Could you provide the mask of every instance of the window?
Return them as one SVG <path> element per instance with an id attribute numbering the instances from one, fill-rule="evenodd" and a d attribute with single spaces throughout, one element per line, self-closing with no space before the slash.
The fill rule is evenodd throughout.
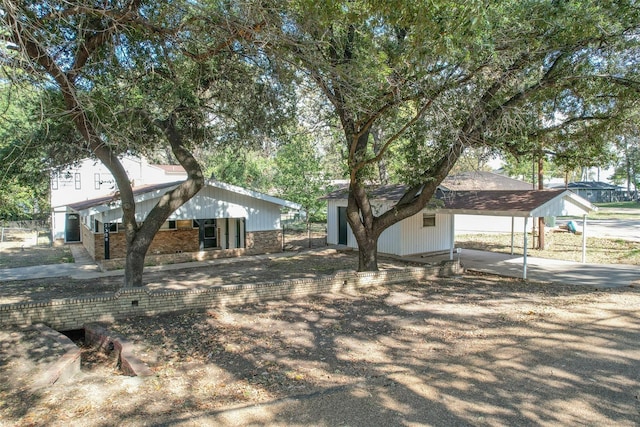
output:
<path id="1" fill-rule="evenodd" d="M 80 173 L 75 173 L 74 176 L 74 181 L 76 191 L 81 189 L 81 179 L 80 181 L 81 176 Z"/>
<path id="2" fill-rule="evenodd" d="M 177 229 L 177 222 L 174 220 L 168 220 L 167 222 L 166 220 L 160 228 L 160 230 L 173 230 Z"/>
<path id="3" fill-rule="evenodd" d="M 100 175 L 99 173 L 95 173 L 94 176 L 94 189 L 99 190 L 101 186 L 101 182 Z"/>
<path id="4" fill-rule="evenodd" d="M 52 191 L 53 190 L 58 190 L 58 177 L 57 175 L 54 177 L 52 177 L 51 184 Z"/>
<path id="5" fill-rule="evenodd" d="M 436 223 L 436 216 L 437 215 L 433 214 L 424 213 L 423 216 L 423 227 L 435 227 Z"/>

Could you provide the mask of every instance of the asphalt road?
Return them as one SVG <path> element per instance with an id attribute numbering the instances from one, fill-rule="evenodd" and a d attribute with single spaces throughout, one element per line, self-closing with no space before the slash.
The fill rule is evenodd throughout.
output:
<path id="1" fill-rule="evenodd" d="M 592 236 L 612 238 L 616 238 L 640 242 L 640 221 L 631 219 L 611 219 L 593 220 L 587 219 L 587 225 L 586 232 L 587 236 Z M 574 220 L 579 230 L 582 230 L 583 222 L 582 220 Z M 557 220 L 555 225 L 566 225 L 569 220 Z"/>

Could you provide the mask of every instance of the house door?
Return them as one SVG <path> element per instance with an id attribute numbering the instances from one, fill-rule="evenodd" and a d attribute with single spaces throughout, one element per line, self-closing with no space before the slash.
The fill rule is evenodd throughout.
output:
<path id="1" fill-rule="evenodd" d="M 346 213 L 347 207 L 338 207 L 338 244 L 343 245 L 347 245 L 347 217 Z"/>
<path id="2" fill-rule="evenodd" d="M 65 224 L 65 242 L 80 242 L 80 219 L 78 214 L 73 213 L 66 215 Z"/>
<path id="3" fill-rule="evenodd" d="M 200 249 L 214 248 L 218 246 L 217 241 L 217 225 L 215 219 L 206 219 L 199 222 Z"/>

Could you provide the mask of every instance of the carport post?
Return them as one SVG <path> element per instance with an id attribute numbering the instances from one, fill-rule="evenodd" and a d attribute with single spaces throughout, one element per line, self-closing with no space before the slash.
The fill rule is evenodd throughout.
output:
<path id="1" fill-rule="evenodd" d="M 527 279 L 527 250 L 528 244 L 527 233 L 528 217 L 524 217 L 524 242 L 523 263 L 523 279 Z"/>
<path id="2" fill-rule="evenodd" d="M 583 222 L 582 237 L 583 235 L 582 242 L 582 264 L 586 263 L 586 236 L 587 220 L 587 216 L 585 213 L 583 216 Z"/>
<path id="3" fill-rule="evenodd" d="M 512 216 L 511 229 L 511 255 L 514 255 L 514 242 L 515 224 L 515 218 L 516 217 Z"/>
<path id="4" fill-rule="evenodd" d="M 449 259 L 451 262 L 454 258 L 453 257 L 454 248 L 455 244 L 455 214 L 450 214 L 450 255 Z"/>

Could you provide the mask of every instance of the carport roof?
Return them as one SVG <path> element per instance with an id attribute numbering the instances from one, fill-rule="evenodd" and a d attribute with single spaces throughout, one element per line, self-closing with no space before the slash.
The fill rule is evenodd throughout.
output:
<path id="1" fill-rule="evenodd" d="M 445 205 L 439 210 L 447 212 L 459 214 L 524 217 L 537 217 L 583 215 L 598 209 L 585 199 L 568 190 L 517 190 L 515 191 L 476 191 L 444 193 L 442 199 Z"/>
<path id="2" fill-rule="evenodd" d="M 571 215 L 584 215 L 597 209 L 593 204 L 569 190 L 561 189 L 557 190 L 505 190 L 451 191 L 438 191 L 438 198 L 442 204 L 437 210 L 444 213 L 496 216 L 531 217 L 566 216 Z M 402 185 L 387 185 L 367 189 L 368 194 L 371 200 L 397 202 L 404 194 L 406 187 Z M 348 195 L 348 189 L 342 188 L 327 195 L 323 199 L 346 199 Z"/>

